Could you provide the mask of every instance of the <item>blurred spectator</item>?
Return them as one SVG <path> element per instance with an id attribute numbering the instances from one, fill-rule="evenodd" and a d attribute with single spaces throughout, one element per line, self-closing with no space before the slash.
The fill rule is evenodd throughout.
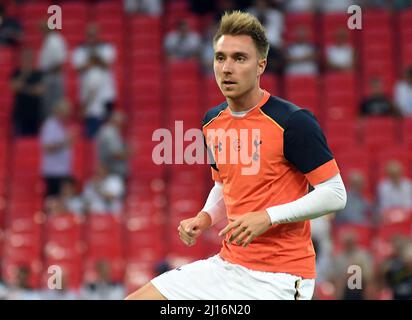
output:
<path id="1" fill-rule="evenodd" d="M 332 281 L 335 285 L 337 293 L 337 299 L 342 300 L 363 300 L 368 298 L 368 289 L 374 276 L 373 271 L 373 261 L 370 254 L 357 246 L 355 235 L 351 233 L 348 233 L 343 236 L 343 251 L 335 256 L 334 260 L 334 264 L 331 270 Z M 361 282 L 361 289 L 353 288 L 353 289 L 349 287 L 349 278 L 353 275 L 353 271 L 348 270 L 350 266 L 355 266 L 360 268 Z"/>
<path id="2" fill-rule="evenodd" d="M 392 0 L 391 1 L 385 0 L 357 0 L 358 4 L 363 8 L 372 9 L 391 9 L 393 2 Z"/>
<path id="3" fill-rule="evenodd" d="M 327 273 L 331 266 L 332 245 L 331 232 L 331 216 L 327 215 L 311 220 L 311 224 L 312 240 L 315 248 L 316 256 L 317 281 L 321 282 L 326 279 Z"/>
<path id="4" fill-rule="evenodd" d="M 286 0 L 288 1 L 284 1 L 286 11 L 291 12 L 311 12 L 315 10 L 315 1 L 317 0 Z"/>
<path id="5" fill-rule="evenodd" d="M 118 176 L 113 174 L 109 174 L 106 168 L 100 165 L 96 170 L 96 172 L 92 178 L 86 183 L 83 194 L 83 197 L 85 201 L 87 212 L 94 214 L 120 214 L 123 207 L 123 199 L 125 188 L 123 180 Z"/>
<path id="6" fill-rule="evenodd" d="M 347 204 L 344 210 L 338 212 L 335 216 L 334 222 L 338 224 L 343 224 L 347 223 L 363 225 L 370 225 L 371 221 L 370 215 L 373 211 L 373 207 L 370 201 L 364 196 L 365 178 L 362 172 L 358 171 L 355 171 L 350 173 L 348 180 Z"/>
<path id="7" fill-rule="evenodd" d="M 61 286 L 60 288 L 52 289 L 47 289 L 43 290 L 42 295 L 42 299 L 47 300 L 78 300 L 80 297 L 79 293 L 75 290 L 68 287 L 67 280 L 67 276 L 64 270 L 63 269 L 61 281 Z"/>
<path id="8" fill-rule="evenodd" d="M 341 27 L 336 33 L 335 43 L 331 44 L 326 47 L 326 58 L 327 62 L 328 70 L 333 71 L 346 71 L 353 70 L 355 61 L 355 54 L 354 49 L 352 45 L 349 41 L 349 37 L 347 31 Z"/>
<path id="9" fill-rule="evenodd" d="M 125 124 L 126 119 L 124 114 L 118 111 L 112 114 L 109 120 L 100 130 L 96 138 L 96 144 L 100 165 L 105 166 L 110 174 L 116 174 L 120 176 L 124 179 L 127 177 L 128 169 L 127 162 L 130 151 L 122 135 L 122 130 Z"/>
<path id="10" fill-rule="evenodd" d="M 107 90 L 111 85 L 111 76 L 108 70 L 102 67 L 100 63 L 100 59 L 96 56 L 90 56 L 88 69 L 84 72 L 84 76 L 82 82 L 82 91 L 81 102 L 83 110 L 83 114 L 85 123 L 85 135 L 89 138 L 94 138 L 104 121 L 111 112 L 112 106 L 108 107 L 108 103 L 111 104 L 107 99 Z"/>
<path id="11" fill-rule="evenodd" d="M 79 73 L 80 77 L 79 85 L 80 85 L 79 95 L 86 119 L 86 132 L 88 137 L 93 136 L 103 121 L 111 112 L 114 106 L 116 97 L 116 91 L 114 77 L 111 69 L 116 57 L 116 50 L 111 44 L 104 42 L 100 39 L 99 30 L 97 24 L 91 24 L 87 26 L 86 35 L 86 39 L 85 43 L 75 49 L 72 58 L 72 62 L 74 66 Z M 101 104 L 105 105 L 102 111 Z"/>
<path id="12" fill-rule="evenodd" d="M 160 16 L 162 13 L 163 9 L 163 5 L 161 0 L 124 0 L 124 7 L 126 12 L 131 13 L 137 13 L 144 14 L 152 16 Z"/>
<path id="13" fill-rule="evenodd" d="M 319 9 L 324 12 L 339 12 L 346 13 L 348 8 L 353 4 L 357 4 L 357 0 L 325 0 L 327 1 L 322 0 L 320 1 L 319 2 Z"/>
<path id="14" fill-rule="evenodd" d="M 41 295 L 37 291 L 32 289 L 29 283 L 30 272 L 30 268 L 26 265 L 22 265 L 17 268 L 16 278 L 16 282 L 11 285 L 8 292 L 7 297 L 8 300 L 41 300 Z"/>
<path id="15" fill-rule="evenodd" d="M 379 208 L 381 213 L 386 210 L 391 209 L 399 208 L 408 210 L 412 208 L 412 182 L 407 178 L 403 174 L 403 168 L 400 162 L 393 160 L 387 163 L 386 170 L 387 178 L 379 182 L 378 187 L 378 194 Z"/>
<path id="16" fill-rule="evenodd" d="M 308 31 L 305 26 L 301 26 L 296 29 L 296 42 L 291 44 L 287 49 L 286 57 L 287 61 L 286 73 L 290 75 L 312 75 L 317 74 L 318 70 L 317 59 L 317 51 L 314 45 L 309 42 L 308 35 Z"/>
<path id="17" fill-rule="evenodd" d="M 258 19 L 266 29 L 267 38 L 270 46 L 270 48 L 267 61 L 268 61 L 267 70 L 275 72 L 280 73 L 284 65 L 282 48 L 283 42 L 284 20 L 283 14 L 278 10 L 274 9 L 269 6 L 269 0 L 257 0 L 252 7 L 248 9 L 249 13 L 257 17 Z"/>
<path id="18" fill-rule="evenodd" d="M 217 9 L 217 2 L 216 0 L 208 1 L 188 0 L 188 1 L 190 5 L 190 11 L 196 14 L 197 15 L 216 14 L 218 10 Z"/>
<path id="19" fill-rule="evenodd" d="M 395 116 L 399 115 L 399 111 L 389 98 L 384 94 L 382 80 L 376 77 L 370 79 L 369 83 L 370 89 L 370 95 L 364 98 L 360 106 L 360 114 L 363 116 Z"/>
<path id="20" fill-rule="evenodd" d="M 42 158 L 41 171 L 47 187 L 46 195 L 59 195 L 63 181 L 72 176 L 72 146 L 77 135 L 73 132 L 69 132 L 67 125 L 67 121 L 70 114 L 70 104 L 65 100 L 61 100 L 55 107 L 52 115 L 48 117 L 42 127 L 41 132 L 40 139 L 42 147 Z"/>
<path id="21" fill-rule="evenodd" d="M 45 198 L 44 205 L 44 211 L 47 216 L 51 216 L 56 215 L 68 213 L 65 209 L 64 204 L 61 199 L 57 196 L 49 196 Z"/>
<path id="22" fill-rule="evenodd" d="M 111 274 L 111 268 L 110 263 L 106 260 L 100 260 L 96 262 L 96 273 L 97 275 L 95 281 L 85 284 L 81 295 L 82 299 L 89 300 L 123 300 L 126 294 L 125 289 L 122 284 L 117 282 L 113 281 Z"/>
<path id="23" fill-rule="evenodd" d="M 405 73 L 405 78 L 403 81 L 399 81 L 395 86 L 394 97 L 395 102 L 397 106 L 403 115 L 408 116 L 412 116 L 412 67 L 408 67 Z"/>
<path id="24" fill-rule="evenodd" d="M 0 4 L 0 45 L 11 46 L 16 46 L 20 43 L 20 39 L 22 34 L 22 28 L 18 20 L 7 16 L 5 8 L 3 4 Z"/>
<path id="25" fill-rule="evenodd" d="M 190 29 L 189 25 L 186 20 L 181 20 L 178 24 L 176 30 L 171 31 L 166 35 L 164 45 L 167 54 L 170 59 L 186 59 L 193 58 L 198 56 L 200 52 L 201 43 L 201 39 L 198 33 Z"/>
<path id="26" fill-rule="evenodd" d="M 44 92 L 44 87 L 42 84 L 42 74 L 40 71 L 33 68 L 33 52 L 30 50 L 23 50 L 21 57 L 21 66 L 13 72 L 11 79 L 11 88 L 15 93 L 13 113 L 14 133 L 19 136 L 33 136 L 38 134 L 41 117 L 41 106 L 42 96 Z"/>
<path id="27" fill-rule="evenodd" d="M 80 215 L 85 213 L 85 205 L 83 200 L 81 196 L 77 190 L 76 180 L 73 178 L 68 178 L 63 181 L 61 188 L 61 191 L 59 197 L 63 205 L 65 212 L 69 212 Z"/>
<path id="28" fill-rule="evenodd" d="M 394 1 L 390 1 L 390 3 L 396 11 L 397 10 L 404 10 L 404 9 L 412 7 L 412 1 L 410 0 L 392 0 Z"/>
<path id="29" fill-rule="evenodd" d="M 200 56 L 203 72 L 206 74 L 213 75 L 214 52 L 213 43 L 213 38 L 218 28 L 218 21 L 212 20 L 207 26 L 205 31 L 203 37 Z"/>
<path id="30" fill-rule="evenodd" d="M 61 33 L 49 29 L 45 20 L 41 24 L 41 30 L 43 34 L 43 41 L 39 55 L 39 67 L 43 74 L 44 75 L 43 82 L 45 86 L 45 90 L 42 113 L 44 118 L 48 117 L 52 113 L 52 109 L 57 103 L 60 100 L 64 97 L 64 85 L 63 66 L 67 58 L 67 49 L 65 41 Z"/>
<path id="31" fill-rule="evenodd" d="M 391 260 L 388 264 L 385 276 L 387 284 L 389 285 L 393 292 L 393 298 L 397 300 L 412 300 L 412 242 L 410 241 L 403 245 L 400 251 L 400 256 L 396 258 Z"/>

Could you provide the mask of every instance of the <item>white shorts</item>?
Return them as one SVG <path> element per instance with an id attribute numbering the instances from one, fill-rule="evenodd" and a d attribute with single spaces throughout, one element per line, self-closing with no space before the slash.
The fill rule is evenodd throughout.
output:
<path id="1" fill-rule="evenodd" d="M 257 271 L 251 270 L 239 265 L 233 264 L 223 260 L 218 254 L 208 259 L 196 261 L 167 272 L 153 279 L 151 282 L 159 291 L 164 296 L 169 300 L 280 300 L 310 300 L 313 294 L 315 285 L 315 279 L 303 279 L 301 277 L 285 273 L 276 273 Z"/>

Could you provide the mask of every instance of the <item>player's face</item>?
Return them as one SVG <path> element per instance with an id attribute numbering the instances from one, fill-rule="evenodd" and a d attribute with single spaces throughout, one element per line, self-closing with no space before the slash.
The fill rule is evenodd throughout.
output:
<path id="1" fill-rule="evenodd" d="M 216 43 L 214 49 L 215 53 L 214 62 L 214 72 L 217 83 L 222 92 L 225 97 L 235 99 L 243 96 L 258 86 L 260 76 L 264 71 L 266 64 L 266 59 L 261 59 L 258 54 L 254 41 L 250 36 L 244 35 L 230 36 L 232 35 L 222 35 Z"/>

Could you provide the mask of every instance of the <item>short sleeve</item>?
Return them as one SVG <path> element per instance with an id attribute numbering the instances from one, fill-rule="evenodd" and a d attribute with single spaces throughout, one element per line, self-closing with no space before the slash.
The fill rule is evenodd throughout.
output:
<path id="1" fill-rule="evenodd" d="M 305 175 L 311 185 L 313 186 L 329 179 L 339 173 L 339 169 L 329 148 L 325 137 L 315 117 L 308 110 L 300 110 L 293 113 L 288 120 L 285 127 L 284 136 L 284 157 Z"/>

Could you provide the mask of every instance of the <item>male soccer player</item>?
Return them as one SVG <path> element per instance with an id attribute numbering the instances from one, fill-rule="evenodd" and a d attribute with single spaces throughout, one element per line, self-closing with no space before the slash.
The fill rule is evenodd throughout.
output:
<path id="1" fill-rule="evenodd" d="M 259 80 L 265 69 L 269 47 L 264 29 L 257 19 L 249 14 L 237 11 L 223 15 L 214 40 L 214 70 L 217 83 L 226 98 L 226 102 L 208 111 L 203 122 L 203 132 L 212 160 L 212 177 L 215 182 L 204 207 L 195 217 L 181 221 L 178 229 L 181 240 L 191 247 L 202 232 L 226 216 L 229 223 L 219 234 L 225 236 L 220 253 L 208 259 L 194 262 L 160 275 L 127 298 L 132 299 L 312 299 L 316 275 L 315 266 L 315 254 L 311 238 L 310 219 L 332 212 L 343 209 L 346 203 L 346 193 L 338 168 L 316 119 L 311 113 L 277 97 L 260 88 Z M 243 158 L 250 161 L 232 161 L 243 152 Z M 309 193 L 309 185 L 315 188 Z"/>

